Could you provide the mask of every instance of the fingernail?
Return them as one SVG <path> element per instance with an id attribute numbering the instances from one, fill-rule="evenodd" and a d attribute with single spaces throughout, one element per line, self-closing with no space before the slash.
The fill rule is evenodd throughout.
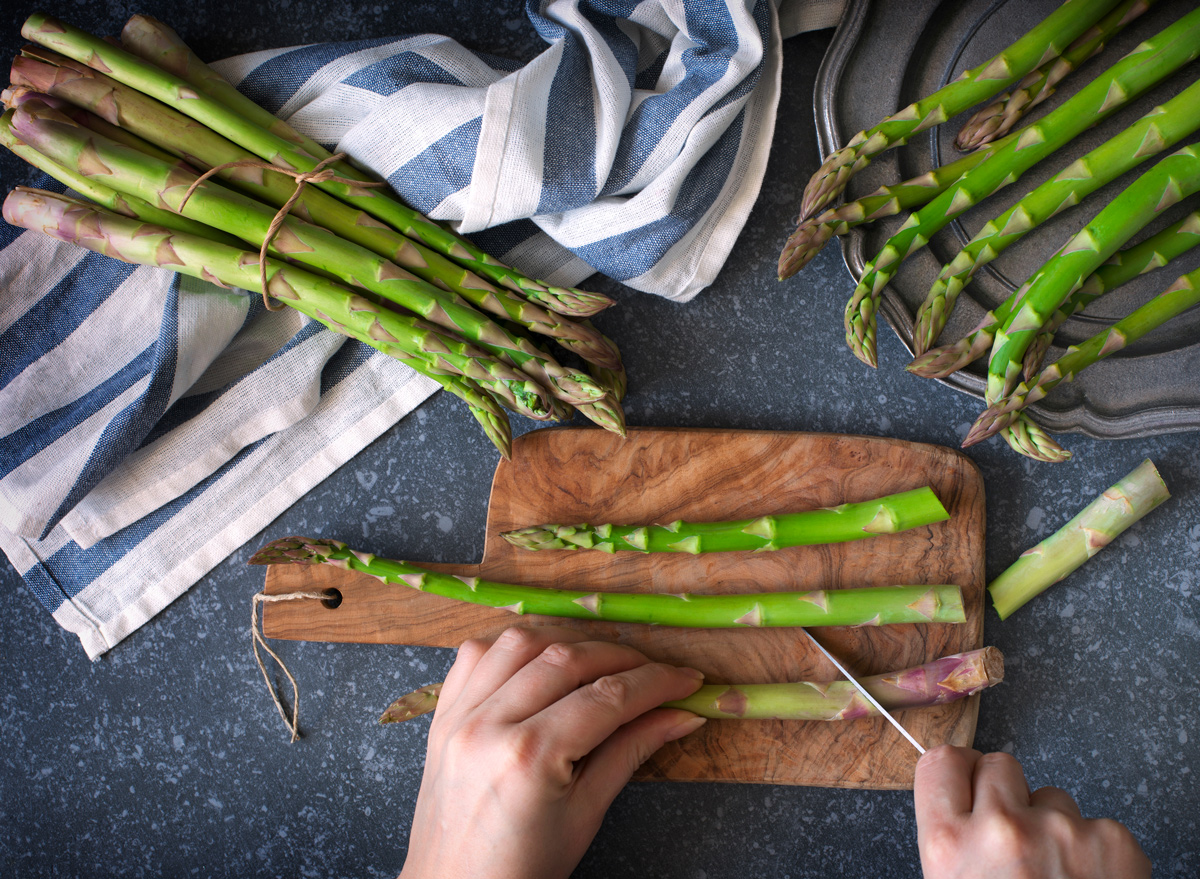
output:
<path id="1" fill-rule="evenodd" d="M 700 716 L 692 716 L 670 728 L 667 733 L 666 740 L 668 742 L 674 741 L 696 731 L 706 723 L 707 718 Z"/>
<path id="2" fill-rule="evenodd" d="M 702 672 L 694 668 L 688 667 L 679 667 L 679 671 L 697 680 L 704 680 L 705 676 Z"/>

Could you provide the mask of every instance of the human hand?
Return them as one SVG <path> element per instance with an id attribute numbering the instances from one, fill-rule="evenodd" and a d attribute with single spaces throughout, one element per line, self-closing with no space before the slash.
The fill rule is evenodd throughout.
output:
<path id="1" fill-rule="evenodd" d="M 698 729 L 705 720 L 686 711 L 657 708 L 661 703 L 690 696 L 702 683 L 699 671 L 652 662 L 631 647 L 591 640 L 574 630 L 545 628 L 505 630 L 493 643 L 474 639 L 463 644 L 442 688 L 430 730 L 425 768 L 401 879 L 558 879 L 569 876 L 596 834 L 607 808 L 638 767 L 663 745 Z"/>
<path id="2" fill-rule="evenodd" d="M 1085 820 L 1073 799 L 1060 788 L 1044 787 L 1031 793 L 1019 762 L 1010 755 L 1000 752 L 983 755 L 972 749 L 944 746 L 928 751 L 917 764 L 914 794 L 920 856 L 925 879 L 1118 879 L 1139 879 L 1150 876 L 1150 863 L 1131 833 L 1123 825 L 1108 819 Z"/>

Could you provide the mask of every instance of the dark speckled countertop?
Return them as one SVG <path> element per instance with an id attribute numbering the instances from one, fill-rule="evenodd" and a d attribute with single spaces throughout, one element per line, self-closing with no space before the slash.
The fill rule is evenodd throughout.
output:
<path id="1" fill-rule="evenodd" d="M 393 876 L 401 869 L 423 758 L 426 722 L 382 728 L 374 720 L 394 696 L 445 676 L 451 650 L 281 642 L 276 645 L 300 682 L 305 740 L 290 746 L 252 659 L 247 631 L 250 596 L 261 588 L 262 572 L 244 563 L 264 540 L 297 532 L 341 537 L 388 556 L 475 563 L 482 553 L 487 494 L 496 458 L 454 401 L 438 394 L 385 434 L 139 631 L 95 664 L 45 613 L 7 562 L 0 561 L 0 742 L 0 876 Z M 986 480 L 989 577 L 1146 457 L 1156 461 L 1175 496 L 1079 572 L 1004 624 L 989 610 L 985 638 L 1007 655 L 1007 681 L 983 697 L 976 746 L 1018 755 L 1033 786 L 1056 784 L 1073 793 L 1088 816 L 1113 816 L 1133 829 L 1162 877 L 1199 875 L 1200 755 L 1200 450 L 1195 433 L 1111 442 L 1065 437 L 1077 457 L 1070 465 L 1034 465 L 995 441 L 970 449 Z M 841 312 L 853 285 L 835 247 L 785 286 L 774 281 L 774 261 L 817 155 L 811 103 L 815 75 L 831 30 L 787 40 L 779 124 L 764 187 L 741 239 L 716 283 L 688 305 L 676 305 L 597 278 L 590 283 L 621 301 L 596 322 L 622 345 L 631 378 L 630 424 L 855 432 L 956 446 L 978 410 L 973 400 L 904 372 L 905 352 L 890 330 L 881 331 L 880 370 L 867 372 L 844 350 Z M 576 875 L 580 879 L 724 879 L 728 877 L 919 876 L 910 794 L 738 785 L 655 783 L 630 786 L 618 799 Z M 312 3 L 306 0 L 92 3 L 75 0 L 48 10 L 97 33 L 117 32 L 129 13 L 144 12 L 169 20 L 204 57 L 317 41 L 436 30 L 498 55 L 528 60 L 541 47 L 518 2 L 478 5 L 495 11 L 483 16 L 463 2 Z M 19 47 L 19 23 L 36 7 L 28 0 L 12 0 L 0 17 L 4 58 Z M 2 190 L 30 178 L 6 156 L 0 163 Z"/>

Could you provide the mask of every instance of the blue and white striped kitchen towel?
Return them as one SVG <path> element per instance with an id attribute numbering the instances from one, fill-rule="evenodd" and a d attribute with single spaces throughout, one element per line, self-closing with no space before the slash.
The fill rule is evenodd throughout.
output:
<path id="1" fill-rule="evenodd" d="M 61 625 L 79 636 L 89 656 L 97 657 L 143 624 L 286 508 L 433 392 L 436 385 L 377 352 L 322 329 L 292 311 L 266 312 L 257 299 L 154 269 L 130 266 L 6 227 L 0 239 L 0 548 Z M 809 0 L 777 9 L 770 0 L 555 1 L 529 4 L 528 15 L 549 47 L 524 67 L 470 51 L 445 37 L 413 36 L 262 52 L 214 64 L 246 93 L 314 137 L 381 173 L 414 206 L 457 227 L 495 255 L 540 278 L 573 285 L 597 270 L 638 289 L 686 302 L 716 277 L 757 195 L 767 161 L 779 91 L 782 35 L 835 24 L 843 0 Z"/>

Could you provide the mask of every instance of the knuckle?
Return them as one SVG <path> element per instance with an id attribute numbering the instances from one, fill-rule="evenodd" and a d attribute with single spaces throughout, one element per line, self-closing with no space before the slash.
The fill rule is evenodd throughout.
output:
<path id="1" fill-rule="evenodd" d="M 582 657 L 583 651 L 578 645 L 562 642 L 557 642 L 549 645 L 543 650 L 540 657 L 543 662 L 559 668 L 569 668 L 578 663 Z"/>
<path id="2" fill-rule="evenodd" d="M 525 775 L 534 771 L 541 763 L 544 753 L 543 743 L 541 737 L 531 729 L 525 726 L 518 726 L 513 729 L 512 734 L 508 737 L 505 752 L 505 760 L 510 768 Z"/>
<path id="3" fill-rule="evenodd" d="M 599 678 L 589 686 L 588 691 L 593 701 L 606 708 L 622 708 L 628 700 L 631 693 L 631 685 L 628 677 L 622 674 L 615 674 Z"/>
<path id="4" fill-rule="evenodd" d="M 496 639 L 494 647 L 503 651 L 515 653 L 528 649 L 535 641 L 535 634 L 529 629 L 518 627 L 510 627 L 502 632 Z"/>
<path id="5" fill-rule="evenodd" d="M 980 829 L 986 851 L 1009 851 L 1016 852 L 1027 851 L 1034 839 L 1034 835 L 1028 825 L 1009 812 L 1002 810 L 996 810 L 988 813 L 983 817 Z"/>
<path id="6" fill-rule="evenodd" d="M 984 754 L 979 758 L 979 765 L 994 765 L 998 767 L 1005 766 L 1014 766 L 1020 769 L 1020 764 L 1014 756 L 1002 751 L 997 751 Z"/>
<path id="7" fill-rule="evenodd" d="M 962 847 L 957 830 L 950 824 L 940 824 L 926 830 L 920 835 L 919 846 L 923 855 L 923 860 L 933 864 L 951 864 L 957 862 Z"/>
<path id="8" fill-rule="evenodd" d="M 478 638 L 472 638 L 462 643 L 459 647 L 457 653 L 458 658 L 476 659 L 484 654 L 490 645 L 488 641 Z"/>

